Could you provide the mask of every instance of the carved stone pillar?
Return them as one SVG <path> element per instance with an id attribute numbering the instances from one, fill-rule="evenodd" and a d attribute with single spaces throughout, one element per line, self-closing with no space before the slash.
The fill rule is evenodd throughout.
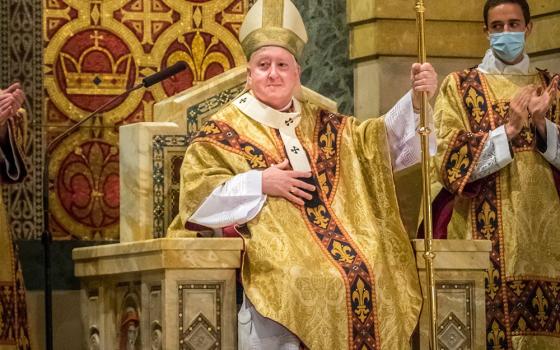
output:
<path id="1" fill-rule="evenodd" d="M 235 349 L 237 344 L 236 329 L 236 269 L 240 267 L 241 252 L 243 245 L 242 239 L 222 238 L 163 238 L 160 239 L 75 249 L 73 255 L 76 276 L 82 279 L 82 321 L 86 336 L 87 349 L 127 349 L 127 342 L 131 342 L 134 349 L 160 350 L 165 349 Z"/>
<path id="2" fill-rule="evenodd" d="M 484 240 L 434 240 L 433 246 L 436 257 L 434 261 L 437 304 L 438 343 L 437 350 L 461 350 L 484 349 L 486 345 L 485 338 L 485 270 L 490 266 L 489 253 L 491 249 L 491 242 Z M 424 296 L 424 304 L 420 318 L 419 331 L 419 337 L 415 343 L 415 349 L 429 350 L 429 314 L 426 283 L 425 261 L 423 257 L 425 250 L 423 240 L 413 240 L 413 246 L 416 253 L 417 266 Z"/>

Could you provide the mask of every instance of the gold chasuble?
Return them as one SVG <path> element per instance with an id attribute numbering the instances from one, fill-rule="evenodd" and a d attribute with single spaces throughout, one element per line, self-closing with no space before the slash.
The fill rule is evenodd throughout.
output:
<path id="1" fill-rule="evenodd" d="M 506 123 L 509 102 L 521 88 L 530 84 L 546 86 L 550 80 L 549 74 L 541 71 L 531 75 L 489 75 L 473 69 L 452 74 L 444 81 L 436 107 L 435 121 L 438 132 L 438 149 L 436 164 L 441 180 L 447 190 L 454 195 L 454 210 L 448 229 L 448 239 L 487 239 L 492 241 L 491 264 L 486 276 L 487 349 L 532 349 L 545 350 L 560 349 L 560 202 L 555 179 L 560 180 L 557 172 L 536 149 L 536 136 L 534 127 L 525 127 L 519 135 L 512 140 L 513 162 L 483 179 L 469 183 L 469 179 L 477 163 L 490 131 Z M 560 111 L 555 104 L 546 117 L 558 125 L 560 119 Z"/>
<path id="2" fill-rule="evenodd" d="M 280 197 L 268 197 L 259 215 L 247 224 L 250 234 L 244 236 L 245 244 L 242 271 L 242 282 L 246 294 L 259 313 L 287 327 L 310 349 L 408 349 L 410 336 L 415 327 L 422 302 L 412 249 L 399 216 L 384 122 L 382 118 L 372 119 L 360 124 L 356 119 L 331 113 L 307 102 L 302 102 L 299 125 L 294 129 L 297 140 L 303 149 L 290 145 L 289 152 L 305 152 L 309 161 L 316 190 L 304 206 L 298 206 Z M 206 123 L 188 148 L 182 168 L 180 212 L 171 229 L 184 228 L 191 215 L 213 190 L 235 175 L 254 169 L 264 169 L 288 157 L 279 131 L 260 123 L 243 113 L 234 103 L 227 106 Z M 244 103 L 249 94 L 239 98 L 235 103 Z M 292 123 L 291 117 L 281 122 Z"/>
<path id="3" fill-rule="evenodd" d="M 25 292 L 21 268 L 17 256 L 16 247 L 13 243 L 3 202 L 0 200 L 0 350 L 24 350 L 31 349 L 28 326 Z M 9 130 L 5 141 L 0 147 L 0 178 L 3 184 L 22 181 L 27 174 L 23 157 L 23 145 L 25 144 L 26 128 L 25 112 L 20 112 L 15 118 L 8 121 Z"/>

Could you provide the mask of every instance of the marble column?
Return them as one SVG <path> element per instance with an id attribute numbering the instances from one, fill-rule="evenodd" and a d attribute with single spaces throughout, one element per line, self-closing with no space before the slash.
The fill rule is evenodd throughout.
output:
<path id="1" fill-rule="evenodd" d="M 433 252 L 435 256 L 433 263 L 437 306 L 436 322 L 437 326 L 436 332 L 438 341 L 437 350 L 454 350 L 458 349 L 469 350 L 483 350 L 486 344 L 485 339 L 486 322 L 485 315 L 485 284 L 484 280 L 485 272 L 490 263 L 489 256 L 491 249 L 491 242 L 484 240 L 433 240 Z M 413 240 L 413 247 L 416 253 L 417 266 L 424 297 L 424 302 L 420 318 L 419 329 L 413 348 L 417 350 L 429 350 L 429 342 L 430 317 L 428 305 L 428 288 L 427 288 L 424 240 Z"/>

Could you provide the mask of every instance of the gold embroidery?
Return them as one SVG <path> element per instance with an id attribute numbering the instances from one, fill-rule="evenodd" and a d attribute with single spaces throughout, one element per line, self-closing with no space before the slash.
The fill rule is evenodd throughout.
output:
<path id="1" fill-rule="evenodd" d="M 492 325 L 492 331 L 488 333 L 487 337 L 489 346 L 491 344 L 493 345 L 492 349 L 495 350 L 503 350 L 502 346 L 500 345 L 500 341 L 505 340 L 505 335 L 503 331 L 499 329 L 499 325 L 495 320 Z"/>
<path id="2" fill-rule="evenodd" d="M 207 123 L 203 125 L 201 129 L 202 132 L 208 135 L 215 134 L 219 134 L 220 132 L 220 131 L 217 126 L 213 123 Z"/>
<path id="3" fill-rule="evenodd" d="M 354 312 L 355 312 L 361 322 L 364 322 L 368 315 L 370 311 L 365 304 L 366 300 L 370 300 L 370 293 L 365 288 L 364 281 L 358 277 L 357 288 L 352 294 L 352 301 L 358 301 L 358 306 Z"/>
<path id="4" fill-rule="evenodd" d="M 491 297 L 489 298 L 494 299 L 499 288 L 497 284 L 497 280 L 499 279 L 499 272 L 495 269 L 494 268 L 492 264 L 491 264 L 486 277 L 488 281 L 487 285 L 488 285 L 486 292 Z"/>
<path id="5" fill-rule="evenodd" d="M 459 152 L 452 155 L 450 159 L 454 167 L 448 170 L 449 182 L 452 183 L 461 177 L 461 169 L 464 167 L 469 167 L 470 161 L 467 156 L 468 150 L 467 145 L 462 146 L 459 151 Z"/>
<path id="6" fill-rule="evenodd" d="M 559 283 L 555 282 L 554 282 L 550 284 L 550 289 L 555 299 L 556 297 L 557 299 L 558 294 L 560 290 L 560 288 Z"/>
<path id="7" fill-rule="evenodd" d="M 326 208 L 322 205 L 312 208 L 307 208 L 307 213 L 309 216 L 313 216 L 313 223 L 318 226 L 324 229 L 326 229 L 328 225 L 329 219 L 325 216 L 326 212 Z"/>
<path id="8" fill-rule="evenodd" d="M 262 21 L 263 27 L 283 27 L 284 1 L 280 0 L 265 0 L 262 5 L 263 9 Z"/>
<path id="9" fill-rule="evenodd" d="M 496 216 L 496 212 L 492 210 L 488 202 L 485 201 L 482 208 L 484 210 L 478 214 L 478 221 L 482 223 L 483 225 L 481 232 L 487 240 L 491 240 L 492 234 L 494 233 L 495 229 Z"/>
<path id="10" fill-rule="evenodd" d="M 330 191 L 330 189 L 327 183 L 327 178 L 325 173 L 322 173 L 318 175 L 318 179 L 319 185 L 324 194 L 328 196 Z"/>
<path id="11" fill-rule="evenodd" d="M 331 251 L 332 255 L 339 261 L 350 264 L 352 263 L 355 257 L 355 256 L 351 254 L 352 250 L 348 245 L 344 245 L 338 241 L 334 241 L 332 250 Z"/>
<path id="12" fill-rule="evenodd" d="M 333 155 L 334 157 L 335 151 L 334 149 L 335 145 L 335 136 L 332 131 L 331 125 L 329 124 L 328 123 L 326 133 L 322 134 L 320 138 L 320 144 L 325 146 L 321 146 L 321 149 L 324 153 L 326 158 L 328 159 L 332 158 Z"/>
<path id="13" fill-rule="evenodd" d="M 505 102 L 498 102 L 496 106 L 495 110 L 499 115 L 502 119 L 504 119 L 506 115 L 508 109 L 507 108 L 507 103 Z"/>
<path id="14" fill-rule="evenodd" d="M 527 328 L 525 319 L 522 317 L 520 317 L 520 319 L 518 323 L 518 329 L 521 333 L 522 332 L 526 331 Z"/>
<path id="15" fill-rule="evenodd" d="M 262 43 L 273 40 L 273 43 L 286 49 L 296 56 L 296 59 L 300 60 L 305 44 L 294 32 L 282 28 L 272 27 L 264 27 L 250 33 L 242 42 L 242 44 L 245 53 L 248 57 L 259 48 L 262 47 Z"/>
<path id="16" fill-rule="evenodd" d="M 537 306 L 538 310 L 537 318 L 540 322 L 542 327 L 544 327 L 548 318 L 546 314 L 546 310 L 548 307 L 548 302 L 544 297 L 542 289 L 539 286 L 536 293 L 536 297 L 533 299 L 532 304 L 533 306 Z"/>
<path id="17" fill-rule="evenodd" d="M 483 112 L 480 106 L 484 104 L 484 98 L 478 94 L 476 90 L 474 88 L 470 87 L 468 91 L 468 95 L 465 100 L 467 105 L 468 106 L 472 108 L 472 114 L 474 118 L 477 123 L 480 123 L 483 117 Z"/>
<path id="18" fill-rule="evenodd" d="M 520 135 L 522 139 L 524 139 L 528 144 L 532 144 L 534 136 L 532 132 L 528 129 L 527 128 L 523 128 Z"/>
<path id="19" fill-rule="evenodd" d="M 264 168 L 266 167 L 266 163 L 264 159 L 262 154 L 255 154 L 255 148 L 251 146 L 246 146 L 243 148 L 244 156 L 248 161 L 250 164 L 252 168 Z"/>
<path id="20" fill-rule="evenodd" d="M 517 296 L 520 297 L 526 284 L 521 281 L 514 281 L 512 284 L 512 288 Z"/>

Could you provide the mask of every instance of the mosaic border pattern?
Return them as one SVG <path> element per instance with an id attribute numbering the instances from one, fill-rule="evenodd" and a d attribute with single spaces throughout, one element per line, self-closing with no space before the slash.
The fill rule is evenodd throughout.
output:
<path id="1" fill-rule="evenodd" d="M 213 96 L 187 108 L 185 115 L 187 128 L 186 135 L 157 135 L 153 136 L 152 142 L 153 148 L 152 153 L 153 195 L 153 238 L 160 238 L 166 236 L 167 228 L 172 218 L 165 220 L 171 206 L 168 197 L 169 195 L 168 190 L 172 184 L 168 183 L 170 176 L 168 175 L 166 180 L 167 163 L 166 159 L 167 149 L 171 147 L 176 148 L 184 147 L 186 149 L 191 140 L 207 117 L 213 114 L 220 108 L 238 96 L 243 91 L 244 83 L 222 91 Z"/>
<path id="2" fill-rule="evenodd" d="M 16 239 L 39 239 L 42 231 L 43 217 L 41 168 L 43 168 L 42 109 L 43 92 L 42 69 L 43 48 L 42 35 L 42 0 L 0 0 L 0 53 L 0 83 L 0 87 L 7 87 L 13 80 L 19 80 L 24 89 L 27 97 L 24 106 L 28 112 L 29 120 L 28 138 L 29 142 L 24 149 L 28 159 L 29 171 L 28 178 L 21 184 L 3 187 L 3 197 L 11 224 L 11 231 Z"/>
<path id="3" fill-rule="evenodd" d="M 178 323 L 179 345 L 179 349 L 184 350 L 198 350 L 189 345 L 184 339 L 191 335 L 198 325 L 202 324 L 206 326 L 206 330 L 211 336 L 215 338 L 215 344 L 207 349 L 221 349 L 222 343 L 222 316 L 225 282 L 217 282 L 205 283 L 197 282 L 195 283 L 178 283 Z M 183 324 L 184 320 L 183 316 L 183 290 L 215 290 L 215 308 L 216 325 L 212 326 L 205 316 L 201 314 L 198 315 L 193 323 L 186 328 L 188 329 L 183 329 Z"/>
<path id="4" fill-rule="evenodd" d="M 205 122 L 205 119 L 216 112 L 220 108 L 228 103 L 240 95 L 244 88 L 245 84 L 241 84 L 224 90 L 215 95 L 196 104 L 190 107 L 186 111 L 187 136 L 192 137 L 199 130 L 201 125 Z"/>
<path id="5" fill-rule="evenodd" d="M 471 349 L 475 341 L 475 336 L 473 324 L 473 320 L 476 316 L 474 303 L 476 286 L 474 281 L 438 281 L 436 284 L 436 291 L 457 290 L 464 290 L 466 296 L 465 300 L 466 320 L 466 324 L 462 324 L 455 314 L 451 313 L 444 318 L 438 325 L 438 348 L 443 350 L 454 349 Z M 459 333 L 465 337 L 465 340 L 460 347 L 450 347 L 443 338 L 448 326 L 452 323 L 459 323 L 461 326 L 456 328 Z"/>
<path id="6" fill-rule="evenodd" d="M 166 149 L 171 147 L 176 148 L 182 147 L 186 149 L 189 143 L 189 137 L 182 135 L 155 135 L 152 140 L 153 144 L 153 156 L 152 160 L 153 166 L 152 170 L 153 172 L 153 238 L 160 238 L 165 237 L 167 229 L 168 221 L 165 217 L 169 210 L 166 200 L 168 189 L 171 184 L 166 184 L 166 178 L 165 174 L 166 170 Z M 169 176 L 167 178 L 169 181 Z"/>

